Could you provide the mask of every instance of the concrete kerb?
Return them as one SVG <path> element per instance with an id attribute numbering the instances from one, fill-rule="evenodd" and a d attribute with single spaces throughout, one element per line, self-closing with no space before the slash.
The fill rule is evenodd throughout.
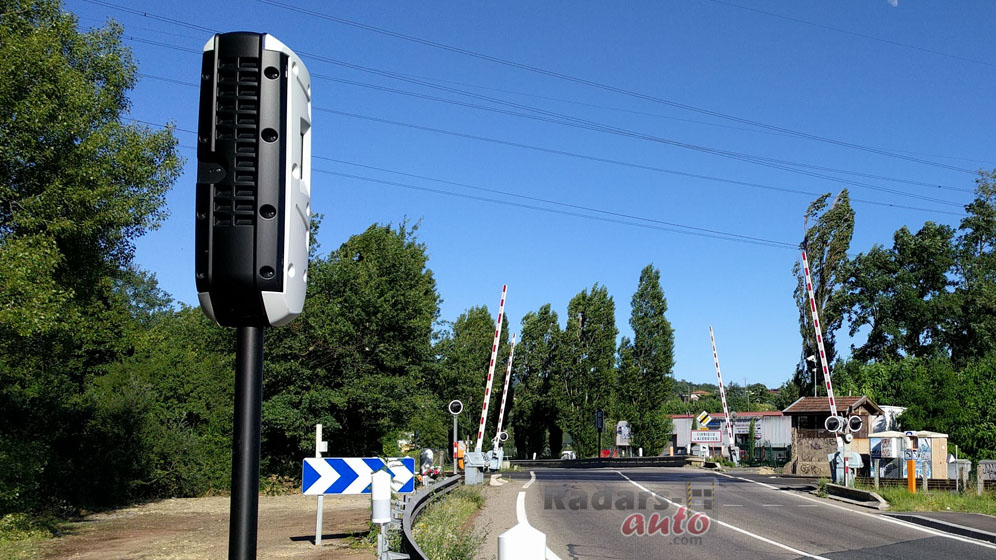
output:
<path id="1" fill-rule="evenodd" d="M 848 503 L 881 511 L 889 510 L 890 506 L 888 502 L 875 492 L 829 483 L 825 485 L 825 490 L 828 498 Z M 818 490 L 810 492 L 815 495 L 820 495 Z"/>
<path id="2" fill-rule="evenodd" d="M 917 515 L 910 513 L 890 513 L 889 516 L 904 521 L 920 525 L 934 529 L 962 536 L 993 543 L 996 543 L 996 533 L 986 531 Z"/>

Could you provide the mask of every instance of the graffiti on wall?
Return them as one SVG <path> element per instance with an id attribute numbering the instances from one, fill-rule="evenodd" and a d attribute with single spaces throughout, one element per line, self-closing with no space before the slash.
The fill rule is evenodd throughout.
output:
<path id="1" fill-rule="evenodd" d="M 794 430 L 792 436 L 792 473 L 810 476 L 830 476 L 830 468 L 826 455 L 837 452 L 837 445 L 835 437 L 799 437 L 799 430 Z"/>

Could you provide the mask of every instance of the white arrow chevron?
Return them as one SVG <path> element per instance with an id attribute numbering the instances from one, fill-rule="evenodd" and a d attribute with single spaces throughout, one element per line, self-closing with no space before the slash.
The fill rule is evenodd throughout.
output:
<path id="1" fill-rule="evenodd" d="M 306 495 L 321 495 L 338 480 L 341 475 L 327 463 L 324 458 L 306 458 L 305 462 L 311 466 L 320 475 L 319 479 L 303 492 Z"/>
<path id="2" fill-rule="evenodd" d="M 343 458 L 343 461 L 359 476 L 341 493 L 346 494 L 361 494 L 365 488 L 371 484 L 371 479 L 372 472 L 368 465 L 364 462 L 363 458 Z"/>
<path id="3" fill-rule="evenodd" d="M 387 466 L 392 475 L 392 489 L 397 492 L 409 481 L 415 476 L 398 458 L 392 458 L 388 460 Z"/>

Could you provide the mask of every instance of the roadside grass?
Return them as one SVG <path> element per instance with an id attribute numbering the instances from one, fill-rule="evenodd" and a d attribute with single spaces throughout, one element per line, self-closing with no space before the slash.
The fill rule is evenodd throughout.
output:
<path id="1" fill-rule="evenodd" d="M 874 491 L 890 503 L 890 511 L 921 512 L 946 511 L 976 513 L 996 515 L 996 494 L 992 491 L 983 492 L 982 496 L 977 496 L 974 489 L 962 493 L 947 491 L 924 491 L 920 490 L 915 494 L 911 494 L 906 487 L 886 487 L 882 486 L 876 491 L 871 485 L 862 485 L 863 489 Z"/>
<path id="2" fill-rule="evenodd" d="M 0 558 L 14 560 L 29 560 L 38 557 L 43 543 L 60 533 L 60 523 L 52 518 L 36 517 L 23 513 L 11 513 L 0 518 Z"/>
<path id="3" fill-rule="evenodd" d="M 455 490 L 427 507 L 413 528 L 415 540 L 431 560 L 473 560 L 478 550 L 485 540 L 486 535 L 475 531 L 470 527 L 465 527 L 473 514 L 484 505 L 484 498 L 480 489 L 465 486 Z"/>

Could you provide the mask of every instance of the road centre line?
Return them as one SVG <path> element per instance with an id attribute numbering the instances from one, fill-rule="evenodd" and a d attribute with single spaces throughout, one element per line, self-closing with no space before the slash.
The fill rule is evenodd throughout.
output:
<path id="1" fill-rule="evenodd" d="M 526 491 L 521 491 L 517 493 L 516 506 L 516 510 L 517 522 L 531 527 L 526 516 L 525 499 Z M 549 547 L 547 547 L 545 556 L 546 560 L 561 560 L 559 556 L 554 553 Z M 532 480 L 530 482 L 531 485 Z"/>
<path id="2" fill-rule="evenodd" d="M 794 492 L 784 492 L 774 486 L 742 477 L 716 472 L 718 475 L 760 485 L 766 488 L 784 493 L 800 499 L 815 502 L 815 505 L 822 505 L 865 516 L 937 536 L 968 543 L 996 550 L 996 545 L 977 540 L 927 528 L 923 526 L 917 525 L 879 514 L 874 514 L 852 509 Z"/>
<path id="3" fill-rule="evenodd" d="M 794 554 L 810 558 L 821 560 L 830 560 L 825 557 L 814 555 L 762 536 L 740 528 L 719 520 L 705 516 L 711 523 L 715 523 L 719 525 L 774 546 L 788 551 Z M 654 492 L 634 481 L 620 471 L 615 472 L 640 489 L 650 494 L 657 499 L 665 501 L 679 508 L 684 508 L 686 507 Z"/>
<path id="4" fill-rule="evenodd" d="M 536 479 L 535 475 L 535 471 L 530 471 L 530 480 L 526 483 L 524 484 L 523 489 L 523 490 L 527 489 L 534 483 Z"/>

